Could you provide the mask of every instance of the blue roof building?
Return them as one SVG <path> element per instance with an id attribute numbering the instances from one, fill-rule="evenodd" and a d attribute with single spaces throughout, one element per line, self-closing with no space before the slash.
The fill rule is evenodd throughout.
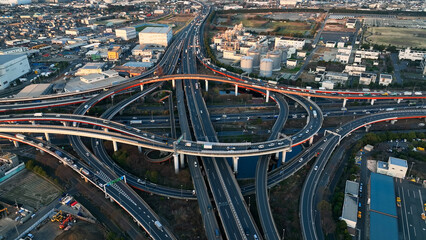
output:
<path id="1" fill-rule="evenodd" d="M 397 215 L 395 191 L 394 186 L 394 182 L 392 177 L 380 174 L 375 173 L 371 173 L 370 186 L 370 240 L 380 240 L 384 239 L 389 240 L 398 240 L 398 232 Z"/>

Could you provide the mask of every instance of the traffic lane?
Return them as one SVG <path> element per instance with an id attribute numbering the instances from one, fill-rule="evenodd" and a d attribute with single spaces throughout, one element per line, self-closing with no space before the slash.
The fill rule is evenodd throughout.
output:
<path id="1" fill-rule="evenodd" d="M 426 189 L 415 183 L 413 183 L 407 180 L 395 179 L 396 189 L 396 195 L 401 198 L 401 207 L 397 209 L 398 215 L 398 224 L 400 227 L 400 235 L 402 235 L 404 239 L 426 239 L 426 220 L 421 220 L 421 214 L 425 212 L 424 205 L 426 201 Z"/>

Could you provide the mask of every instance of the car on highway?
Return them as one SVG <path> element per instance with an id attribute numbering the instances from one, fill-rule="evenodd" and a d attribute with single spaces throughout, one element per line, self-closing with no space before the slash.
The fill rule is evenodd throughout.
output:
<path id="1" fill-rule="evenodd" d="M 318 170 L 318 166 L 315 166 L 314 169 L 316 172 Z"/>
<path id="2" fill-rule="evenodd" d="M 194 162 L 194 167 L 198 167 L 198 166 L 197 162 Z"/>
<path id="3" fill-rule="evenodd" d="M 398 207 L 401 207 L 401 201 L 400 197 L 397 197 L 396 199 L 396 203 Z"/>
<path id="4" fill-rule="evenodd" d="M 264 149 L 264 145 L 259 145 L 258 148 L 262 149 L 263 147 Z"/>
<path id="5" fill-rule="evenodd" d="M 303 161 L 303 157 L 299 159 L 299 162 L 302 162 Z"/>

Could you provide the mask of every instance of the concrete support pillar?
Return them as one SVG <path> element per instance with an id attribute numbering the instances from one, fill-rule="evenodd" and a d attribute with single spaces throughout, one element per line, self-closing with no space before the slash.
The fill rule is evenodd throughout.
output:
<path id="1" fill-rule="evenodd" d="M 344 99 L 343 102 L 343 106 L 341 107 L 345 108 L 347 101 L 347 99 Z"/>
<path id="2" fill-rule="evenodd" d="M 376 99 L 371 99 L 371 105 L 374 105 Z"/>
<path id="3" fill-rule="evenodd" d="M 235 84 L 235 96 L 238 96 L 238 86 L 239 85 Z"/>
<path id="4" fill-rule="evenodd" d="M 311 137 L 309 140 L 309 145 L 312 145 L 313 143 L 314 137 Z"/>
<path id="5" fill-rule="evenodd" d="M 61 122 L 64 126 L 65 128 L 67 126 L 67 122 Z"/>
<path id="6" fill-rule="evenodd" d="M 185 164 L 184 159 L 185 155 L 181 153 L 180 155 L 179 153 L 180 157 L 180 168 L 184 168 L 185 166 Z"/>
<path id="7" fill-rule="evenodd" d="M 311 96 L 307 96 L 308 99 L 311 99 Z"/>
<path id="8" fill-rule="evenodd" d="M 104 131 L 107 132 L 108 132 L 108 128 L 104 128 Z"/>
<path id="9" fill-rule="evenodd" d="M 233 163 L 234 173 L 237 173 L 238 171 L 238 163 L 239 157 L 233 157 Z"/>
<path id="10" fill-rule="evenodd" d="M 30 121 L 32 125 L 36 125 L 35 121 Z"/>
<path id="11" fill-rule="evenodd" d="M 144 85 L 140 85 L 140 90 L 143 91 L 144 89 Z"/>
<path id="12" fill-rule="evenodd" d="M 278 151 L 275 155 L 275 158 L 278 159 L 279 159 L 279 153 Z"/>
<path id="13" fill-rule="evenodd" d="M 368 132 L 371 126 L 372 125 L 366 125 L 365 128 L 365 132 Z"/>
<path id="14" fill-rule="evenodd" d="M 116 141 L 112 141 L 113 145 L 114 152 L 118 151 L 118 145 Z"/>
<path id="15" fill-rule="evenodd" d="M 14 146 L 17 148 L 19 147 L 19 142 L 15 141 L 13 141 Z"/>
<path id="16" fill-rule="evenodd" d="M 281 159 L 282 163 L 284 163 L 286 162 L 286 151 L 283 151 L 282 154 L 282 161 Z"/>
<path id="17" fill-rule="evenodd" d="M 398 121 L 396 120 L 391 120 L 391 123 L 392 125 L 396 123 Z"/>
<path id="18" fill-rule="evenodd" d="M 266 90 L 266 103 L 268 103 L 269 102 L 270 92 L 269 90 Z"/>
<path id="19" fill-rule="evenodd" d="M 175 84 L 175 80 L 172 80 L 172 87 L 175 88 L 176 82 Z"/>
<path id="20" fill-rule="evenodd" d="M 138 148 L 138 152 L 141 153 L 142 151 L 142 150 L 141 146 L 136 147 Z"/>
<path id="21" fill-rule="evenodd" d="M 403 99 L 397 99 L 397 103 L 399 104 L 402 100 Z"/>
<path id="22" fill-rule="evenodd" d="M 48 133 L 45 133 L 45 138 L 47 142 L 50 142 L 50 137 Z"/>
<path id="23" fill-rule="evenodd" d="M 177 153 L 176 153 L 174 154 L 173 155 L 173 160 L 174 164 L 175 174 L 178 174 L 179 172 L 179 157 Z"/>
<path id="24" fill-rule="evenodd" d="M 205 89 L 207 93 L 208 91 L 208 82 L 209 81 L 205 80 Z"/>

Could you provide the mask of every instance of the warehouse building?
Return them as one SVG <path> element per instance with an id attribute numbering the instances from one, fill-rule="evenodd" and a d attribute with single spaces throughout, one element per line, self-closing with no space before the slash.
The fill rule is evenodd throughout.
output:
<path id="1" fill-rule="evenodd" d="M 83 66 L 84 67 L 79 68 L 77 72 L 74 74 L 77 76 L 82 76 L 90 74 L 99 73 L 99 74 L 102 73 L 104 66 L 105 68 L 105 63 L 88 63 Z"/>
<path id="2" fill-rule="evenodd" d="M 151 44 L 164 46 L 168 46 L 169 43 L 172 38 L 173 35 L 172 30 L 170 27 L 146 27 L 146 28 L 142 30 L 139 34 L 139 42 L 141 45 L 144 44 Z"/>
<path id="3" fill-rule="evenodd" d="M 38 97 L 42 95 L 45 95 L 50 93 L 53 87 L 53 84 L 31 84 L 22 89 L 15 97 L 18 98 L 25 98 Z"/>
<path id="4" fill-rule="evenodd" d="M 13 54 L 15 55 L 0 55 L 0 90 L 2 90 L 8 87 L 9 87 L 10 83 L 22 76 L 28 73 L 31 69 L 26 55 L 17 55 Z"/>
<path id="5" fill-rule="evenodd" d="M 280 37 L 276 37 L 275 40 L 275 48 L 279 47 L 280 46 L 293 47 L 297 49 L 298 50 L 302 50 L 306 42 L 306 40 L 301 38 Z"/>
<path id="6" fill-rule="evenodd" d="M 341 220 L 345 221 L 350 228 L 354 228 L 356 227 L 357 219 L 358 201 L 358 197 L 359 183 L 357 182 L 347 180 L 346 182 L 344 203 L 342 213 Z"/>
<path id="7" fill-rule="evenodd" d="M 131 39 L 136 38 L 137 35 L 136 30 L 134 27 L 124 27 L 126 28 L 115 29 L 116 37 L 118 37 L 122 39 L 123 40 L 127 41 Z"/>
<path id="8" fill-rule="evenodd" d="M 389 176 L 379 174 L 372 172 L 370 180 L 370 187 L 371 191 L 370 196 L 370 240 L 380 240 L 384 239 L 389 240 L 398 240 L 398 229 L 395 191 L 393 178 Z"/>

